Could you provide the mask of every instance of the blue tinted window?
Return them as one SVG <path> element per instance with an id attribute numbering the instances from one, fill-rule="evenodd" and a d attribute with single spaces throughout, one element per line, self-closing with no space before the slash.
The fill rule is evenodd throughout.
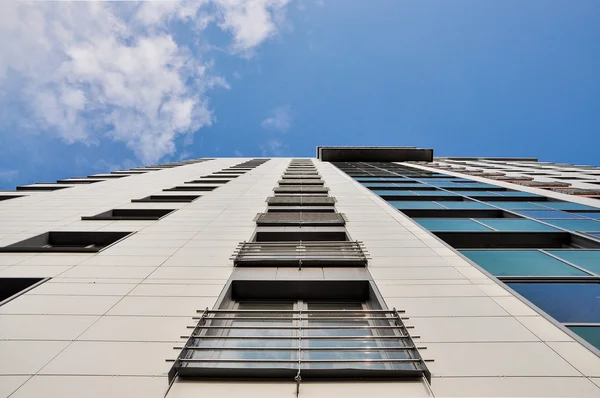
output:
<path id="1" fill-rule="evenodd" d="M 450 182 L 442 182 L 432 183 L 428 182 L 428 184 L 436 187 L 445 188 L 450 188 L 459 187 L 462 185 L 454 183 Z"/>
<path id="2" fill-rule="evenodd" d="M 558 257 L 597 274 L 600 274 L 600 250 L 548 250 L 546 251 Z"/>
<path id="3" fill-rule="evenodd" d="M 569 210 L 597 210 L 597 208 L 580 204 L 568 202 L 543 202 L 539 204 L 550 208 L 556 209 Z"/>
<path id="4" fill-rule="evenodd" d="M 370 182 L 362 184 L 366 187 L 397 187 L 397 185 L 393 183 L 374 182 Z"/>
<path id="5" fill-rule="evenodd" d="M 512 219 L 509 218 L 505 219 L 479 219 L 478 221 L 482 223 L 500 231 L 559 231 L 554 228 L 540 223 L 532 220 L 522 219 Z"/>
<path id="6" fill-rule="evenodd" d="M 418 209 L 443 209 L 443 207 L 435 202 L 427 201 L 388 201 L 391 205 L 401 210 Z"/>
<path id="7" fill-rule="evenodd" d="M 539 197 L 540 195 L 533 194 L 525 192 L 515 191 L 503 191 L 498 193 L 502 196 L 520 196 L 535 197 Z"/>
<path id="8" fill-rule="evenodd" d="M 598 326 L 566 326 L 571 330 L 598 349 L 600 350 L 600 325 Z"/>
<path id="9" fill-rule="evenodd" d="M 600 238 L 600 233 L 590 233 L 592 234 L 588 234 L 588 235 L 598 238 Z"/>
<path id="10" fill-rule="evenodd" d="M 454 201 L 456 202 L 448 201 L 438 201 L 436 202 L 447 208 L 452 209 L 492 209 L 492 207 L 483 203 L 471 201 Z"/>
<path id="11" fill-rule="evenodd" d="M 600 219 L 600 212 L 589 212 L 581 213 L 575 212 L 577 213 L 571 213 L 569 214 L 574 214 L 580 216 L 595 219 Z"/>
<path id="12" fill-rule="evenodd" d="M 384 195 L 391 196 L 389 195 L 402 196 L 415 196 L 417 195 L 412 192 L 407 190 L 379 190 L 375 189 L 371 191 L 375 193 L 378 195 Z"/>
<path id="13" fill-rule="evenodd" d="M 426 228 L 432 231 L 490 231 L 490 229 L 470 219 L 433 219 L 415 218 L 413 220 L 421 225 Z"/>
<path id="14" fill-rule="evenodd" d="M 434 190 L 432 191 L 412 191 L 414 192 L 418 195 L 423 196 L 432 196 L 430 195 L 439 196 L 454 196 L 457 194 L 450 192 L 438 190 Z"/>
<path id="15" fill-rule="evenodd" d="M 526 211 L 517 211 L 521 214 L 532 217 L 538 219 L 581 219 L 577 215 L 570 213 L 560 211 L 550 210 L 530 210 Z"/>
<path id="16" fill-rule="evenodd" d="M 460 252 L 472 260 L 492 274 L 499 277 L 508 276 L 590 276 L 584 272 L 550 256 L 536 250 L 464 250 Z"/>
<path id="17" fill-rule="evenodd" d="M 531 202 L 520 202 L 500 201 L 498 202 L 494 202 L 495 205 L 501 208 L 506 209 L 536 209 L 540 210 L 541 209 L 545 209 L 544 207 L 538 204 Z M 538 202 L 541 203 L 546 203 L 544 202 Z"/>
<path id="18" fill-rule="evenodd" d="M 537 306 L 559 321 L 567 323 L 595 323 L 600 322 L 600 284 L 596 283 L 509 283 L 508 285 L 513 289 Z"/>
<path id="19" fill-rule="evenodd" d="M 479 197 L 484 196 L 500 196 L 497 192 L 487 191 L 455 191 L 458 193 L 462 195 L 469 196 L 475 196 Z"/>
<path id="20" fill-rule="evenodd" d="M 592 231 L 590 232 L 600 231 L 600 222 L 593 220 L 585 220 L 545 220 L 549 223 L 557 226 L 561 228 L 567 229 L 573 231 Z"/>
<path id="21" fill-rule="evenodd" d="M 498 187 L 493 185 L 482 183 L 462 183 L 458 185 L 459 187 L 468 188 L 480 188 L 485 189 L 485 188 L 489 189 L 500 188 Z"/>

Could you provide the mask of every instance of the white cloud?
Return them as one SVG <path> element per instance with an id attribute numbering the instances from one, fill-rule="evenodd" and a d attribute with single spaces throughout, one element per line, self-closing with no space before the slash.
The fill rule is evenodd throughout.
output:
<path id="1" fill-rule="evenodd" d="M 272 156 L 279 157 L 284 156 L 289 153 L 289 149 L 288 145 L 287 145 L 282 142 L 278 140 L 269 140 L 260 145 L 261 156 L 266 157 Z"/>
<path id="2" fill-rule="evenodd" d="M 292 122 L 291 110 L 290 106 L 281 106 L 274 109 L 270 112 L 270 116 L 265 119 L 261 122 L 261 126 L 267 130 L 284 131 L 288 130 L 291 126 Z"/>
<path id="3" fill-rule="evenodd" d="M 5 92 L 0 101 L 2 108 L 8 101 L 26 105 L 23 115 L 8 115 L 21 125 L 30 125 L 29 130 L 59 137 L 68 143 L 81 142 L 91 146 L 107 139 L 126 144 L 143 163 L 156 163 L 160 158 L 176 153 L 175 138 L 186 134 L 186 142 L 191 142 L 191 134 L 214 122 L 209 99 L 210 90 L 217 87 L 228 88 L 227 82 L 214 71 L 214 66 L 199 47 L 191 49 L 177 42 L 169 24 L 175 21 L 197 35 L 212 22 L 231 33 L 235 51 L 248 52 L 277 33 L 279 20 L 289 0 L 200 0 L 196 1 L 98 2 L 30 2 L 12 1 L 0 2 L 0 89 Z"/>

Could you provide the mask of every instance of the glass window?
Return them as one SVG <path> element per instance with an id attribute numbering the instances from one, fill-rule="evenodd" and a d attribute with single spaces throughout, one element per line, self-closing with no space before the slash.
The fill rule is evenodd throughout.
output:
<path id="1" fill-rule="evenodd" d="M 506 201 L 498 201 L 493 204 L 504 209 L 514 210 L 523 209 L 528 210 L 526 209 L 536 210 L 547 209 L 540 204 L 545 202 L 540 202 L 536 203 L 532 202 Z"/>
<path id="2" fill-rule="evenodd" d="M 548 226 L 532 220 L 522 219 L 515 219 L 508 218 L 504 219 L 478 219 L 478 221 L 497 230 L 502 231 L 559 231 L 551 226 Z"/>
<path id="3" fill-rule="evenodd" d="M 469 258 L 486 270 L 495 276 L 501 277 L 512 276 L 589 276 L 588 274 L 557 259 L 536 250 L 462 250 L 461 253 Z"/>
<path id="4" fill-rule="evenodd" d="M 555 209 L 566 210 L 597 210 L 597 208 L 580 204 L 568 202 L 553 202 L 549 201 L 547 202 L 541 202 L 540 205 L 551 208 Z"/>
<path id="5" fill-rule="evenodd" d="M 375 182 L 371 182 L 362 184 L 366 187 L 372 188 L 383 187 L 397 187 L 397 185 L 393 183 Z"/>
<path id="6" fill-rule="evenodd" d="M 508 283 L 510 287 L 560 322 L 567 323 L 596 323 L 600 321 L 600 284 L 596 283 Z"/>
<path id="7" fill-rule="evenodd" d="M 600 250 L 547 250 L 547 252 L 552 254 L 560 258 L 570 262 L 576 265 L 586 269 L 592 272 L 600 275 Z"/>
<path id="8" fill-rule="evenodd" d="M 562 228 L 573 231 L 588 231 L 593 232 L 600 231 L 600 222 L 593 220 L 585 220 L 547 220 L 547 222 L 556 226 Z"/>
<path id="9" fill-rule="evenodd" d="M 426 191 L 412 191 L 416 194 L 420 196 L 454 196 L 457 194 L 456 193 L 438 190 L 430 190 Z"/>
<path id="10" fill-rule="evenodd" d="M 371 191 L 380 196 L 384 195 L 391 196 L 389 195 L 402 196 L 415 196 L 417 195 L 412 192 L 407 190 L 378 190 L 376 189 Z"/>
<path id="11" fill-rule="evenodd" d="M 600 219 L 600 212 L 584 212 L 582 213 L 578 212 L 574 212 L 576 213 L 571 213 L 569 214 L 574 214 L 578 216 L 590 218 L 595 219 Z"/>
<path id="12" fill-rule="evenodd" d="M 413 220 L 421 225 L 431 231 L 490 231 L 492 230 L 470 219 L 436 219 L 414 218 Z"/>
<path id="13" fill-rule="evenodd" d="M 600 233 L 588 233 L 588 235 L 598 238 L 600 238 Z"/>
<path id="14" fill-rule="evenodd" d="M 497 193 L 499 192 L 485 191 L 455 191 L 458 193 L 462 195 L 469 196 L 474 196 L 478 197 L 485 196 L 501 196 Z"/>
<path id="15" fill-rule="evenodd" d="M 472 201 L 438 201 L 438 203 L 449 209 L 492 209 L 492 207 L 486 204 L 478 202 Z"/>
<path id="16" fill-rule="evenodd" d="M 400 210 L 424 209 L 443 209 L 444 207 L 439 204 L 435 202 L 429 201 L 397 201 L 389 200 L 388 203 Z"/>
<path id="17" fill-rule="evenodd" d="M 443 188 L 450 188 L 461 187 L 462 185 L 463 184 L 458 184 L 451 182 L 431 182 L 427 181 L 427 183 L 433 186 Z"/>
<path id="18" fill-rule="evenodd" d="M 517 211 L 521 214 L 538 219 L 580 219 L 580 217 L 575 214 L 570 213 L 561 211 L 553 210 L 529 210 L 525 211 Z"/>
<path id="19" fill-rule="evenodd" d="M 589 325 L 591 326 L 567 326 L 570 330 L 574 332 L 595 347 L 600 350 L 600 325 L 595 326 Z"/>
<path id="20" fill-rule="evenodd" d="M 500 191 L 502 192 L 497 192 L 502 196 L 517 196 L 522 197 L 520 196 L 535 197 L 539 197 L 540 195 L 533 194 L 525 192 L 515 191 Z"/>

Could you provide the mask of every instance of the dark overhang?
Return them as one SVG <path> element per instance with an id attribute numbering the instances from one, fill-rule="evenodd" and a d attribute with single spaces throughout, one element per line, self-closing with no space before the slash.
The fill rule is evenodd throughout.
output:
<path id="1" fill-rule="evenodd" d="M 357 146 L 317 146 L 317 158 L 323 161 L 338 162 L 351 161 L 371 161 L 392 162 L 415 161 L 433 161 L 433 149 L 425 149 L 413 147 Z"/>

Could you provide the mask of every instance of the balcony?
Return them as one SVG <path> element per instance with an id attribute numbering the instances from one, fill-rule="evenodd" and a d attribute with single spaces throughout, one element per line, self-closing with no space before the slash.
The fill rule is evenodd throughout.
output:
<path id="1" fill-rule="evenodd" d="M 341 213 L 326 213 L 320 212 L 316 213 L 308 212 L 271 212 L 267 213 L 260 213 L 256 221 L 258 226 L 342 226 L 347 222 Z"/>
<path id="2" fill-rule="evenodd" d="M 360 242 L 356 241 L 284 241 L 280 242 L 242 242 L 234 254 L 234 266 L 341 266 L 345 267 L 358 266 L 363 267 L 367 265 L 367 258 Z"/>

